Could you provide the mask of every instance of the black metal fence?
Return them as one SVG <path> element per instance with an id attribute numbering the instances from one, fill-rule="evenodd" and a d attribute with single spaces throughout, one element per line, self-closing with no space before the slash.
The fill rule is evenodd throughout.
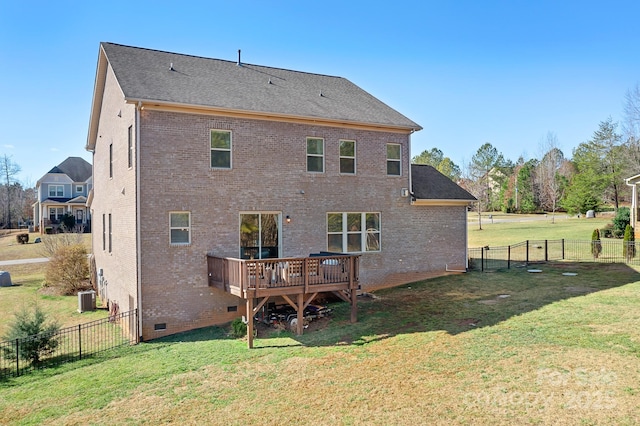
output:
<path id="1" fill-rule="evenodd" d="M 508 269 L 514 266 L 519 266 L 550 261 L 566 261 L 612 263 L 626 263 L 640 266 L 640 252 L 638 248 L 640 243 L 634 241 L 630 242 L 613 239 L 605 239 L 596 241 L 586 240 L 563 240 L 528 240 L 511 246 L 471 248 L 468 249 L 469 269 L 482 271 L 504 269 Z"/>
<path id="2" fill-rule="evenodd" d="M 137 309 L 132 311 L 111 315 L 107 318 L 61 329 L 55 333 L 43 333 L 9 341 L 0 342 L 0 380 L 21 375 L 36 369 L 46 368 L 91 357 L 96 354 L 116 347 L 138 343 L 138 332 Z"/>

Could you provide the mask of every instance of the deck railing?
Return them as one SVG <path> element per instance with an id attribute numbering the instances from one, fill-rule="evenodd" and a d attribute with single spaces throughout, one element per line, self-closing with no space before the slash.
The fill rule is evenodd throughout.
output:
<path id="1" fill-rule="evenodd" d="M 343 285 L 348 284 L 351 289 L 358 281 L 359 255 L 326 255 L 301 258 L 249 259 L 226 258 L 208 255 L 209 285 L 216 287 L 228 292 L 244 294 L 247 290 L 290 289 L 295 287 L 304 288 L 304 292 L 308 292 L 311 288 L 320 286 Z"/>

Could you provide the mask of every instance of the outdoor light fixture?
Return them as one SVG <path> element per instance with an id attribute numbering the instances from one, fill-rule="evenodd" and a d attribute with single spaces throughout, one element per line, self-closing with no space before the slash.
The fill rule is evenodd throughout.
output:
<path id="1" fill-rule="evenodd" d="M 407 188 L 402 188 L 401 191 L 401 196 L 404 197 L 408 197 L 409 195 L 409 189 Z"/>
<path id="2" fill-rule="evenodd" d="M 291 222 L 291 218 L 288 214 L 285 219 L 286 221 L 286 223 L 290 223 Z"/>

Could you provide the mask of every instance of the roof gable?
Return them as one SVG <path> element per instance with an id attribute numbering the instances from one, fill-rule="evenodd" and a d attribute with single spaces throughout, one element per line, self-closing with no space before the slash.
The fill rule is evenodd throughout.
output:
<path id="1" fill-rule="evenodd" d="M 73 182 L 84 182 L 92 176 L 92 165 L 80 157 L 69 157 L 53 169 L 48 173 L 63 173 L 70 177 Z"/>
<path id="2" fill-rule="evenodd" d="M 101 49 L 113 71 L 126 99 L 130 101 L 143 101 L 192 106 L 198 106 L 285 116 L 315 118 L 402 128 L 408 131 L 419 130 L 420 126 L 344 78 L 247 64 L 239 65 L 235 62 L 126 46 L 109 43 L 101 43 Z"/>
<path id="3" fill-rule="evenodd" d="M 477 201 L 475 197 L 430 165 L 416 164 L 411 164 L 412 191 L 416 200 L 439 200 L 469 202 Z"/>

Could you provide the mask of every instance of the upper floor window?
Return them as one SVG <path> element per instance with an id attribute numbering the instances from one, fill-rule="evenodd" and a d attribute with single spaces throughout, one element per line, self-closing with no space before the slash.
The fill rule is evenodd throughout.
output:
<path id="1" fill-rule="evenodd" d="M 350 253 L 380 251 L 380 213 L 342 212 L 344 213 L 328 213 L 327 220 L 328 251 L 333 252 Z"/>
<path id="2" fill-rule="evenodd" d="M 340 174 L 356 174 L 356 145 L 355 141 L 345 140 L 340 140 Z"/>
<path id="3" fill-rule="evenodd" d="M 324 172 L 324 140 L 321 138 L 307 138 L 307 172 L 317 172 L 321 173 Z"/>
<path id="4" fill-rule="evenodd" d="M 81 185 L 76 185 L 76 192 L 78 193 L 82 193 L 83 191 L 83 186 Z"/>
<path id="5" fill-rule="evenodd" d="M 170 244 L 175 245 L 186 245 L 190 244 L 190 212 L 170 212 Z"/>
<path id="6" fill-rule="evenodd" d="M 128 167 L 132 169 L 133 163 L 133 130 L 132 126 L 129 126 L 128 129 Z"/>
<path id="7" fill-rule="evenodd" d="M 387 175 L 401 176 L 401 145 L 397 144 L 389 143 L 387 146 Z"/>
<path id="8" fill-rule="evenodd" d="M 64 195 L 64 186 L 62 185 L 49 185 L 49 196 L 52 197 L 63 197 Z"/>
<path id="9" fill-rule="evenodd" d="M 216 130 L 211 130 L 210 140 L 211 150 L 211 168 L 224 168 L 231 169 L 231 164 L 232 140 L 230 131 Z"/>

